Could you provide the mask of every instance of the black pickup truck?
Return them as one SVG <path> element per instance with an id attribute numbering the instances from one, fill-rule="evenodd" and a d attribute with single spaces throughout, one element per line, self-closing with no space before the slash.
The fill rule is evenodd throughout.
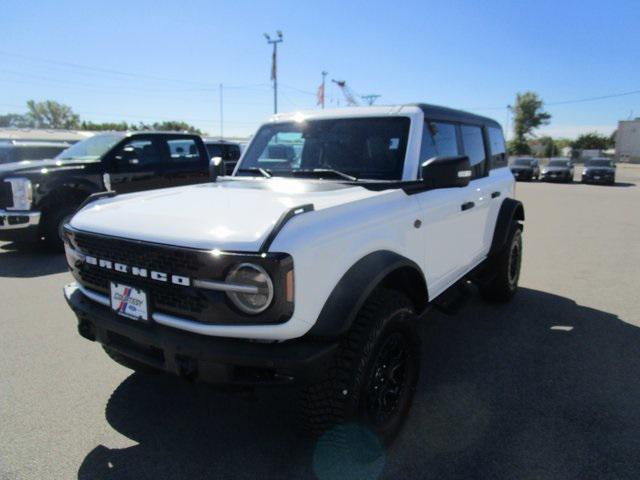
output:
<path id="1" fill-rule="evenodd" d="M 51 247 L 62 248 L 60 234 L 62 227 L 84 200 L 93 193 L 114 190 L 117 194 L 205 182 L 209 181 L 209 156 L 202 140 L 199 136 L 187 134 L 158 132 L 141 132 L 137 133 L 115 132 L 99 134 L 77 143 L 50 160 L 30 161 L 0 165 L 0 241 L 35 242 L 43 238 Z"/>

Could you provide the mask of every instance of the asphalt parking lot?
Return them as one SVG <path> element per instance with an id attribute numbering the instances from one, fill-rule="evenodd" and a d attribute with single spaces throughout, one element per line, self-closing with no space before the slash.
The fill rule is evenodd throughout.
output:
<path id="1" fill-rule="evenodd" d="M 9 479 L 242 478 L 433 478 L 640 479 L 640 319 L 640 167 L 619 166 L 617 186 L 517 183 L 517 195 L 526 207 L 525 248 L 521 289 L 510 305 L 485 305 L 475 295 L 457 316 L 428 315 L 422 325 L 424 344 L 421 381 L 408 422 L 392 449 L 380 455 L 358 455 L 354 464 L 321 443 L 308 440 L 297 431 L 291 392 L 271 390 L 251 395 L 222 392 L 169 377 L 136 375 L 110 361 L 98 346 L 76 335 L 75 320 L 62 298 L 61 287 L 70 280 L 63 257 L 0 243 L 0 477 Z"/>

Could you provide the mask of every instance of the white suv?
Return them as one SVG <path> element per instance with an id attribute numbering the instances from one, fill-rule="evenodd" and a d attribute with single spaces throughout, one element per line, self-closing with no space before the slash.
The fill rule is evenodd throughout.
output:
<path id="1" fill-rule="evenodd" d="M 523 205 L 514 199 L 514 179 L 507 165 L 502 129 L 494 120 L 442 107 L 420 104 L 399 106 L 339 109 L 275 115 L 258 130 L 231 177 L 222 177 L 209 184 L 90 199 L 65 228 L 67 259 L 76 281 L 65 287 L 65 296 L 77 316 L 80 335 L 99 342 L 115 361 L 138 370 L 164 371 L 207 382 L 244 385 L 299 384 L 304 391 L 304 407 L 310 428 L 316 432 L 357 418 L 388 442 L 398 431 L 410 405 L 419 370 L 419 337 L 416 331 L 417 318 L 463 282 L 475 281 L 486 299 L 506 302 L 515 293 L 521 266 Z"/>

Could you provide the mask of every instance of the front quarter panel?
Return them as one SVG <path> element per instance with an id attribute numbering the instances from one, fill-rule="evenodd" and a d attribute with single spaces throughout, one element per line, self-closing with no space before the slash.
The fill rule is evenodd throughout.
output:
<path id="1" fill-rule="evenodd" d="M 346 272 L 357 262 L 370 253 L 383 250 L 394 252 L 420 265 L 423 248 L 419 229 L 413 226 L 420 210 L 415 197 L 407 195 L 401 190 L 389 190 L 373 197 L 343 205 L 300 215 L 288 223 L 274 242 L 270 250 L 276 252 L 285 252 L 293 255 L 295 278 L 295 303 L 293 320 L 306 325 L 307 331 L 314 325 L 332 291 Z"/>

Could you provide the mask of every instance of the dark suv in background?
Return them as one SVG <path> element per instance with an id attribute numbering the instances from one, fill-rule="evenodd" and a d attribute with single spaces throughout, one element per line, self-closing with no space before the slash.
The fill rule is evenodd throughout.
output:
<path id="1" fill-rule="evenodd" d="M 611 185 L 615 184 L 615 177 L 616 167 L 614 162 L 608 158 L 593 158 L 585 162 L 584 168 L 582 174 L 582 183 L 602 183 Z"/>
<path id="2" fill-rule="evenodd" d="M 510 163 L 510 168 L 512 173 L 516 180 L 528 180 L 530 181 L 534 179 L 538 180 L 540 177 L 540 167 L 537 159 L 530 157 L 525 158 L 519 158 L 513 159 Z"/>
<path id="3" fill-rule="evenodd" d="M 207 182 L 209 178 L 209 156 L 200 136 L 190 134 L 155 132 L 142 132 L 136 133 L 114 132 L 96 135 L 73 145 L 51 160 L 30 161 L 0 165 L 0 240 L 23 242 L 37 241 L 43 237 L 50 246 L 62 248 L 62 241 L 60 235 L 63 226 L 87 197 L 94 193 L 108 191 L 124 193 Z"/>
<path id="4" fill-rule="evenodd" d="M 211 159 L 218 157 L 221 158 L 224 166 L 223 171 L 225 175 L 230 175 L 232 174 L 241 155 L 241 147 L 238 143 L 221 140 L 209 139 L 205 139 L 205 144 L 208 152 Z"/>

